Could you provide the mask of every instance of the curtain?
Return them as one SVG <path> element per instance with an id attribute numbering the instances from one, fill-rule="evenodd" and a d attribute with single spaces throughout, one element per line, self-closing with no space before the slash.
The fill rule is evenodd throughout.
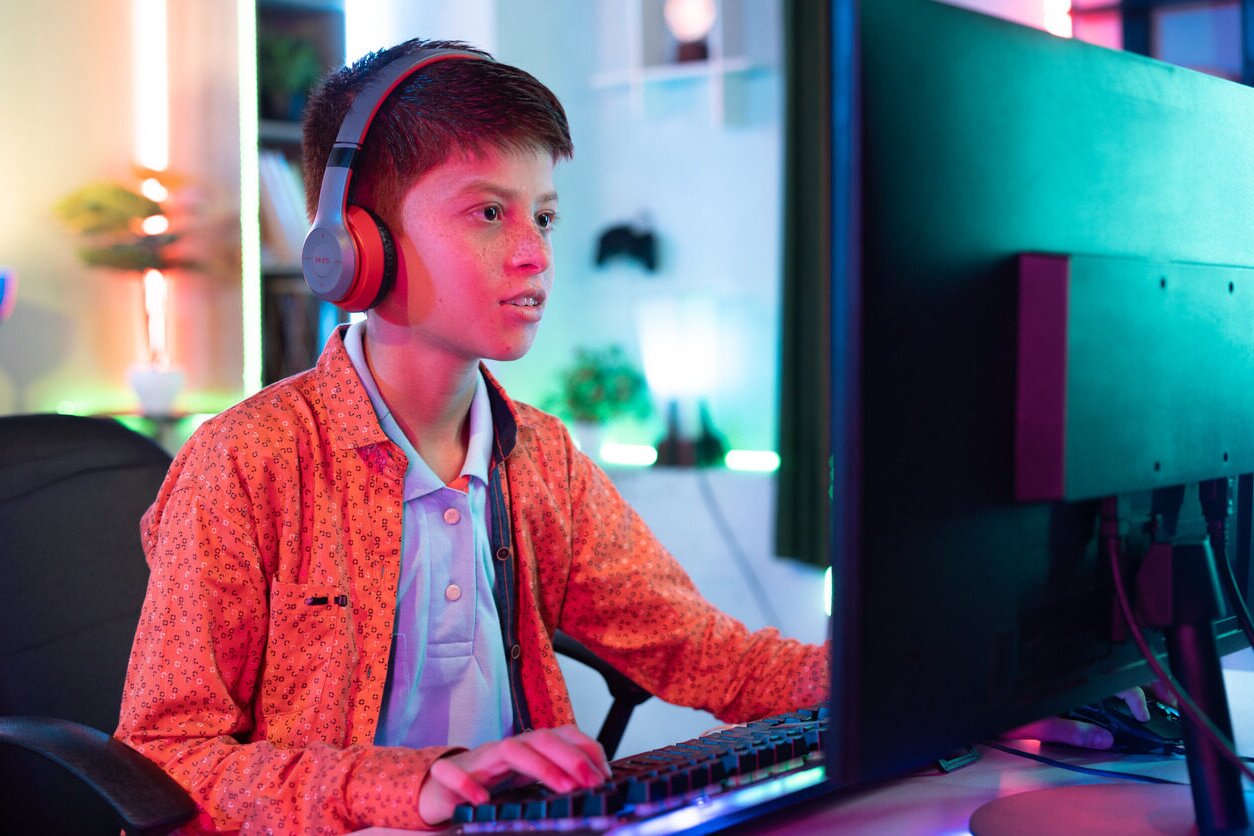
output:
<path id="1" fill-rule="evenodd" d="M 831 246 L 831 114 L 830 49 L 831 15 L 828 0 L 788 0 L 784 12 L 785 121 L 783 189 L 784 221 L 782 265 L 782 305 L 779 442 L 780 466 L 777 475 L 775 534 L 776 554 L 819 565 L 827 566 L 831 474 L 829 444 L 829 357 Z"/>

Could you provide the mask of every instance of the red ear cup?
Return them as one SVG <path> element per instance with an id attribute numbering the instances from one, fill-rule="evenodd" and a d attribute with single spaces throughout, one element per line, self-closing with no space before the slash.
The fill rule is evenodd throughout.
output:
<path id="1" fill-rule="evenodd" d="M 364 311 L 376 305 L 393 286 L 397 270 L 397 259 L 395 243 L 385 224 L 369 210 L 355 205 L 348 205 L 345 218 L 346 226 L 357 250 L 357 268 L 351 286 L 343 298 L 334 303 L 347 311 Z"/>

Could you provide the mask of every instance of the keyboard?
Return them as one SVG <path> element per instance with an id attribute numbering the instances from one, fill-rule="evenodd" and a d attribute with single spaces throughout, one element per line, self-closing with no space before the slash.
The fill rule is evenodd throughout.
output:
<path id="1" fill-rule="evenodd" d="M 503 791 L 483 805 L 458 805 L 453 821 L 463 833 L 510 832 L 628 832 L 626 825 L 696 808 L 710 815 L 768 798 L 776 791 L 783 793 L 823 780 L 824 753 L 828 726 L 827 710 L 825 706 L 796 711 L 710 733 L 701 737 L 612 761 L 612 778 L 598 787 L 560 794 L 536 783 Z"/>

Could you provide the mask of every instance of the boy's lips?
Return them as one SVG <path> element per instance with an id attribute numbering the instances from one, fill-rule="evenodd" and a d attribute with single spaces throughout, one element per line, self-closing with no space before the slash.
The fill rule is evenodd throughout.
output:
<path id="1" fill-rule="evenodd" d="M 525 308 L 542 308 L 544 304 L 546 296 L 545 292 L 541 289 L 529 289 L 503 300 L 501 304 Z"/>

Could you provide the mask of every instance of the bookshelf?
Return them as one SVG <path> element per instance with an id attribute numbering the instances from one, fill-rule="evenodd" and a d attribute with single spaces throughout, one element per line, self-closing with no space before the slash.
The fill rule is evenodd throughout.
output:
<path id="1" fill-rule="evenodd" d="M 256 0 L 257 69 L 258 87 L 257 157 L 259 222 L 255 231 L 260 257 L 262 382 L 267 384 L 313 366 L 329 327 L 341 318 L 338 310 L 315 299 L 304 285 L 300 264 L 300 250 L 308 225 L 300 166 L 301 144 L 300 119 L 309 85 L 324 72 L 343 63 L 345 56 L 344 0 Z"/>

